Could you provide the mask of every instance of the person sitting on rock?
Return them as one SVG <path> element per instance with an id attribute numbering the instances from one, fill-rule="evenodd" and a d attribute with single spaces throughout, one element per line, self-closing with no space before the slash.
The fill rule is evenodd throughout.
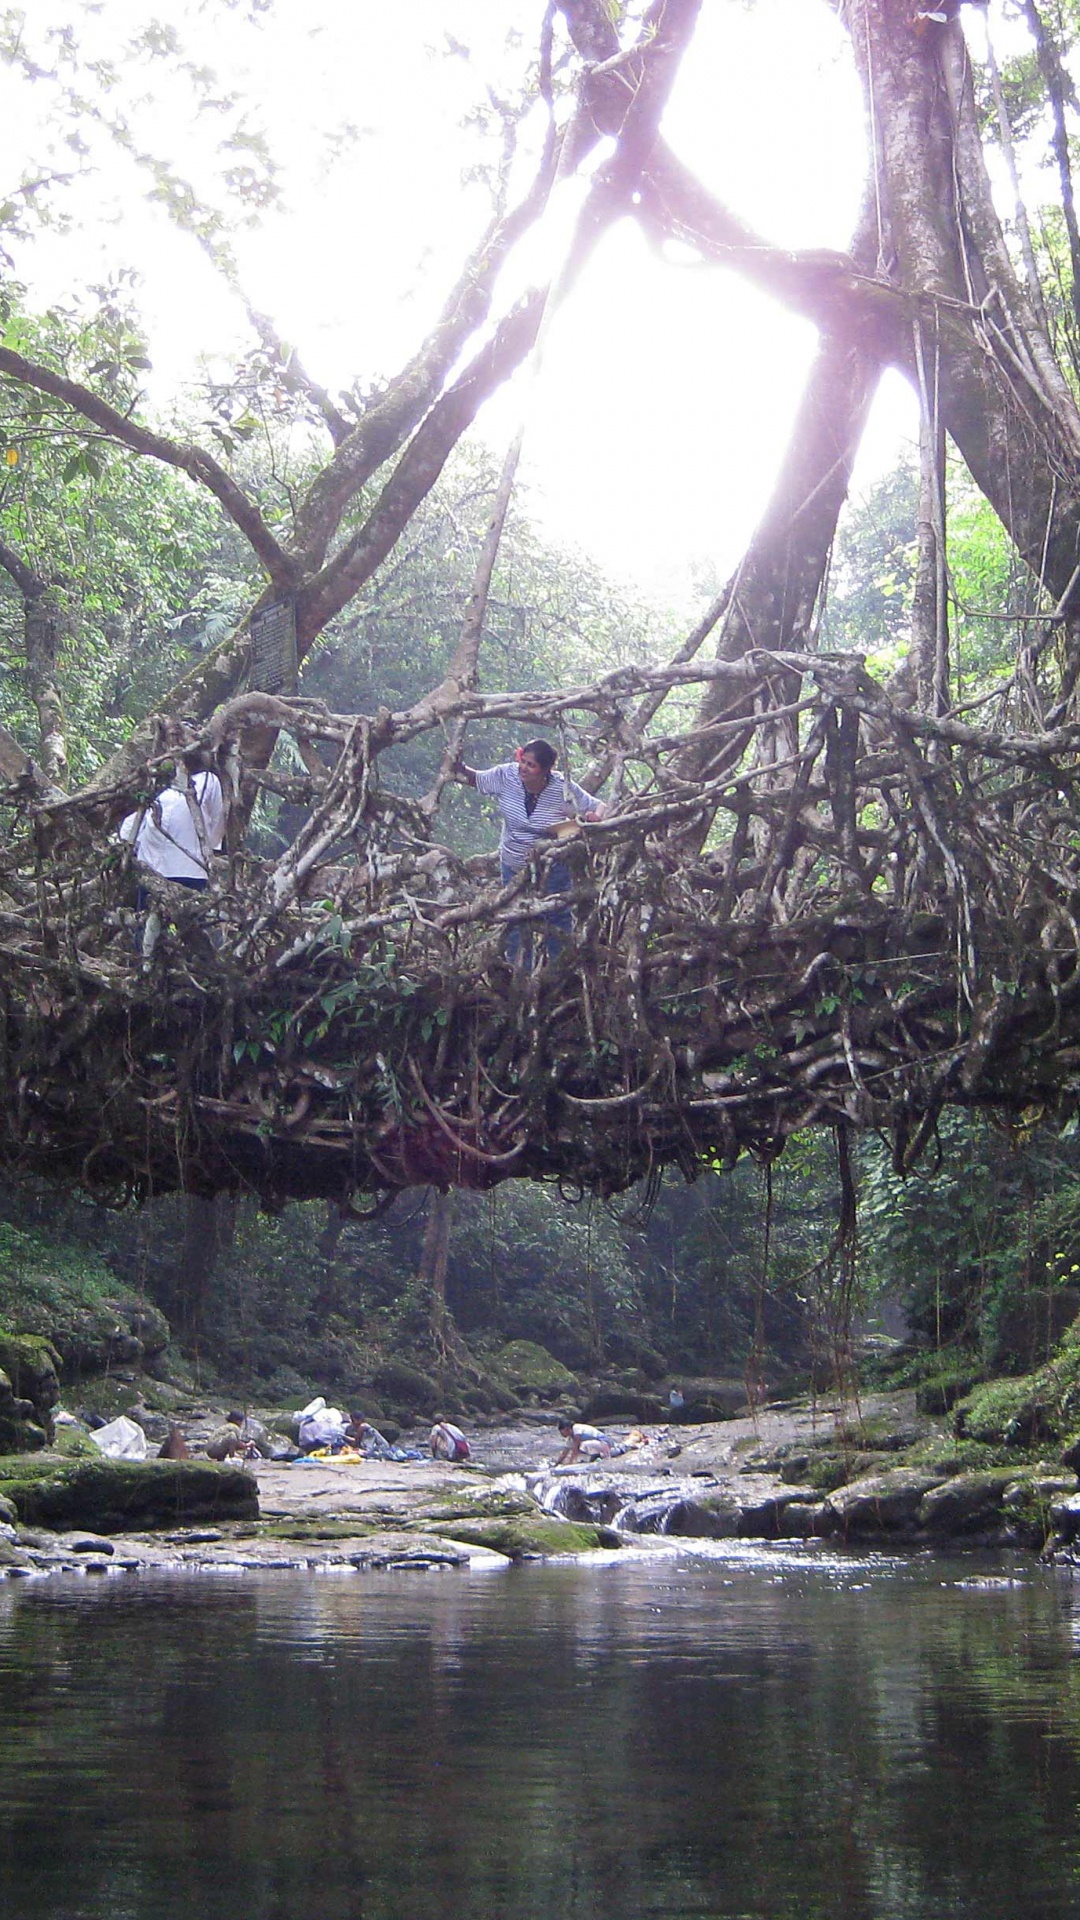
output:
<path id="1" fill-rule="evenodd" d="M 401 1450 L 395 1448 L 381 1432 L 369 1422 L 355 1417 L 351 1424 L 354 1443 L 366 1459 L 393 1460 L 401 1457 Z"/>
<path id="2" fill-rule="evenodd" d="M 206 1445 L 207 1458 L 220 1462 L 237 1455 L 242 1455 L 244 1450 L 243 1425 L 243 1417 L 241 1413 L 231 1411 L 226 1416 L 224 1424 L 210 1433 Z"/>
<path id="3" fill-rule="evenodd" d="M 470 1459 L 470 1447 L 461 1429 L 455 1425 L 445 1420 L 439 1420 L 433 1426 L 430 1433 L 430 1445 L 433 1458 L 454 1462 Z"/>
<path id="4" fill-rule="evenodd" d="M 611 1437 L 594 1426 L 565 1419 L 558 1422 L 558 1430 L 566 1442 L 562 1452 L 554 1464 L 558 1466 L 577 1462 L 611 1458 L 615 1450 Z"/>
<path id="5" fill-rule="evenodd" d="M 226 1416 L 225 1424 L 210 1436 L 206 1449 L 208 1458 L 220 1461 L 236 1456 L 246 1459 L 271 1457 L 272 1447 L 266 1428 L 240 1411 L 232 1410 Z"/>

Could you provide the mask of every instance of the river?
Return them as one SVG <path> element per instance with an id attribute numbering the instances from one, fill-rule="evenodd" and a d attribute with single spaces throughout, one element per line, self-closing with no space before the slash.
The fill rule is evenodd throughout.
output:
<path id="1" fill-rule="evenodd" d="M 845 1557 L 824 1550 L 718 1543 L 714 1551 L 620 1555 L 495 1572 L 321 1575 L 282 1573 L 43 1579 L 0 1587 L 0 1911 L 6 1920 L 612 1920 L 694 1915 L 695 1920 L 1055 1920 L 1080 1913 L 1080 1582 L 1018 1559 Z"/>

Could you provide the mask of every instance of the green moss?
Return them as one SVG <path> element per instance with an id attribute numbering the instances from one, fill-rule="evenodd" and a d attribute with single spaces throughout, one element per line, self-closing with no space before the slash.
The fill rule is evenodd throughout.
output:
<path id="1" fill-rule="evenodd" d="M 4 1452 L 19 1455 L 31 1454 L 46 1447 L 48 1443 L 47 1435 L 44 1429 L 36 1423 L 13 1414 L 0 1414 L 0 1447 Z"/>
<path id="2" fill-rule="evenodd" d="M 74 1400 L 81 1413 L 97 1414 L 108 1422 L 128 1412 L 134 1404 L 142 1398 L 141 1390 L 144 1383 L 141 1376 L 137 1384 L 131 1377 L 121 1379 L 108 1373 L 82 1378 L 75 1393 L 65 1392 L 63 1398 L 69 1404 Z"/>
<path id="3" fill-rule="evenodd" d="M 1051 1509 L 1053 1502 L 1061 1497 L 1060 1492 L 1048 1493 L 1040 1489 L 1038 1477 L 1022 1478 L 1011 1492 L 1006 1515 L 1022 1538 L 1033 1547 L 1041 1545 L 1052 1532 Z"/>
<path id="4" fill-rule="evenodd" d="M 400 1403 L 411 1410 L 429 1415 L 435 1412 L 439 1397 L 435 1381 L 426 1373 L 404 1361 L 393 1357 L 387 1357 L 380 1361 L 373 1374 L 374 1387 L 395 1404 Z"/>
<path id="5" fill-rule="evenodd" d="M 81 1458 L 96 1460 L 102 1458 L 89 1433 L 82 1429 L 61 1424 L 57 1426 L 51 1450 L 65 1458 Z"/>
<path id="6" fill-rule="evenodd" d="M 957 1436 L 986 1444 L 1010 1447 L 1027 1447 L 1060 1435 L 1060 1412 L 1054 1407 L 1054 1397 L 1043 1369 L 1040 1373 L 1017 1379 L 997 1380 L 980 1386 L 958 1403 L 955 1415 Z"/>
<path id="7" fill-rule="evenodd" d="M 973 1440 L 957 1438 L 950 1434 L 937 1434 L 928 1438 L 902 1455 L 902 1464 L 953 1474 L 984 1471 L 1009 1464 L 1008 1449 Z"/>
<path id="8" fill-rule="evenodd" d="M 541 1345 L 526 1339 L 519 1339 L 506 1344 L 493 1355 L 493 1364 L 516 1387 L 525 1392 L 552 1395 L 572 1394 L 576 1388 L 575 1376 Z"/>
<path id="9" fill-rule="evenodd" d="M 802 1478 L 805 1484 L 824 1494 L 876 1472 L 886 1470 L 897 1464 L 898 1456 L 894 1453 L 885 1454 L 865 1451 L 825 1452 L 810 1457 Z"/>
<path id="10" fill-rule="evenodd" d="M 33 1326 L 28 1316 L 43 1315 L 46 1331 L 49 1319 L 65 1313 L 74 1305 L 94 1310 L 102 1306 L 109 1295 L 116 1292 L 116 1276 L 102 1263 L 83 1251 L 52 1243 L 43 1236 L 0 1222 L 0 1303 L 5 1319 L 21 1326 Z"/>
<path id="11" fill-rule="evenodd" d="M 385 1531 L 385 1522 L 366 1520 L 358 1515 L 350 1521 L 283 1521 L 262 1523 L 252 1531 L 259 1538 L 269 1538 L 301 1544 L 333 1543 L 367 1536 Z"/>
<path id="12" fill-rule="evenodd" d="M 417 1530 L 429 1532 L 436 1523 L 442 1537 L 461 1544 L 487 1547 L 516 1560 L 578 1554 L 594 1550 L 609 1542 L 608 1531 L 545 1514 L 534 1507 L 530 1513 L 490 1519 L 451 1520 L 435 1522 L 430 1518 L 419 1524 Z"/>
<path id="13" fill-rule="evenodd" d="M 446 1499 L 426 1510 L 431 1522 L 441 1525 L 445 1521 L 501 1520 L 534 1515 L 538 1512 L 537 1504 L 525 1492 L 493 1491 L 476 1496 L 464 1495 L 458 1500 Z"/>
<path id="14" fill-rule="evenodd" d="M 962 1367 L 958 1364 L 955 1369 L 945 1369 L 922 1381 L 916 1389 L 916 1405 L 919 1412 L 933 1416 L 941 1416 L 950 1412 L 960 1400 L 971 1394 L 980 1382 L 981 1376 L 973 1366 Z"/>
<path id="15" fill-rule="evenodd" d="M 0 1324 L 0 1368 L 9 1376 L 15 1395 L 37 1400 L 42 1386 L 51 1394 L 50 1404 L 54 1404 L 58 1394 L 57 1368 L 60 1360 L 50 1341 L 41 1335 L 18 1333 Z"/>

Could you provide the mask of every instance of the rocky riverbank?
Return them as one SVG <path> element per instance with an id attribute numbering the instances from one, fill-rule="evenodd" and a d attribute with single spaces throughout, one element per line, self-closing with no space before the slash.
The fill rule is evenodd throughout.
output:
<path id="1" fill-rule="evenodd" d="M 13 1579 L 71 1570 L 85 1574 L 224 1568 L 348 1569 L 494 1567 L 523 1559 L 594 1551 L 641 1550 L 658 1540 L 777 1539 L 895 1549 L 976 1547 L 1021 1550 L 1080 1565 L 1080 1492 L 1075 1471 L 1058 1457 L 971 1468 L 971 1456 L 944 1421 L 918 1413 L 913 1393 L 867 1395 L 858 1403 L 776 1405 L 726 1421 L 646 1428 L 639 1443 L 613 1461 L 558 1468 L 555 1416 L 542 1412 L 469 1433 L 474 1458 L 464 1467 L 430 1460 L 224 1464 L 163 1461 L 86 1463 L 46 1453 L 0 1461 L 0 1571 Z M 79 1514 L 65 1503 L 81 1476 L 97 1502 Z M 139 1521 L 150 1495 L 168 1500 L 152 1528 Z"/>

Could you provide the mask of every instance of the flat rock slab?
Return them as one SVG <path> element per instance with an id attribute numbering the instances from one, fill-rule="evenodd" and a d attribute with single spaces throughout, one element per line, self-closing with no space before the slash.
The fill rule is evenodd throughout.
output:
<path id="1" fill-rule="evenodd" d="M 489 1487 L 489 1476 L 436 1461 L 400 1463 L 367 1460 L 348 1465 L 329 1460 L 315 1464 L 283 1464 L 259 1460 L 251 1463 L 248 1469 L 257 1487 L 260 1513 L 264 1519 L 293 1517 L 366 1515 L 387 1522 L 418 1519 L 434 1503 L 452 1493 L 456 1498 L 465 1486 Z"/>
<path id="2" fill-rule="evenodd" d="M 483 1545 L 448 1539 L 437 1534 L 390 1529 L 350 1537 L 347 1532 L 332 1540 L 276 1538 L 241 1529 L 218 1531 L 213 1539 L 196 1529 L 197 1538 L 151 1534 L 126 1534 L 120 1543 L 103 1541 L 97 1554 L 84 1551 L 84 1537 L 27 1530 L 9 1552 L 12 1557 L 0 1570 L 9 1574 L 77 1573 L 81 1574 L 282 1571 L 341 1573 L 372 1571 L 454 1571 L 506 1569 L 510 1558 Z"/>

